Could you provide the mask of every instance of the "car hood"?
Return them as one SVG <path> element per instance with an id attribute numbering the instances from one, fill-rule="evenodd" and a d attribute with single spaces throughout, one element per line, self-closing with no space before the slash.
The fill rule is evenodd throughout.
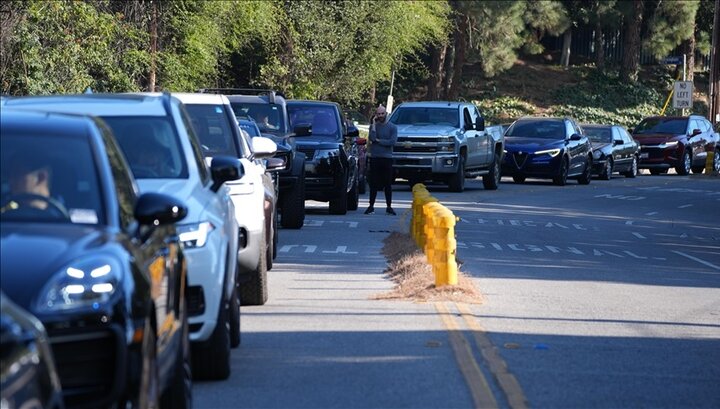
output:
<path id="1" fill-rule="evenodd" d="M 611 147 L 612 146 L 610 143 L 602 142 L 592 142 L 591 145 L 592 145 L 592 149 L 593 151 L 598 150 L 604 150 Z"/>
<path id="2" fill-rule="evenodd" d="M 333 137 L 321 137 L 319 138 L 317 137 L 311 140 L 299 138 L 296 138 L 296 145 L 298 149 L 311 149 L 315 150 L 322 149 L 336 149 L 340 146 L 340 142 Z"/>
<path id="3" fill-rule="evenodd" d="M 80 257 L 91 254 L 97 254 L 112 241 L 112 235 L 104 226 L 92 226 L 73 224 L 18 223 L 2 223 L 0 250 L 2 256 L 0 260 L 0 273 L 2 290 L 21 306 L 29 310 L 32 302 L 51 277 L 72 261 Z"/>
<path id="4" fill-rule="evenodd" d="M 640 144 L 660 144 L 679 139 L 682 135 L 662 134 L 633 134 L 633 138 Z"/>
<path id="5" fill-rule="evenodd" d="M 505 137 L 505 144 L 506 150 L 514 152 L 516 151 L 533 152 L 541 150 L 559 148 L 563 147 L 564 141 L 551 139 L 522 137 Z"/>
<path id="6" fill-rule="evenodd" d="M 454 135 L 459 129 L 451 126 L 435 125 L 397 125 L 398 135 L 417 136 L 424 137 L 422 136 L 433 137 Z"/>
<path id="7" fill-rule="evenodd" d="M 189 183 L 189 179 L 153 179 L 145 178 L 136 180 L 141 193 L 155 192 L 169 195 L 184 202 L 189 210 L 187 216 L 183 219 L 182 224 L 199 222 L 201 216 L 206 204 L 200 201 L 199 198 L 204 196 L 197 190 L 202 189 L 195 183 Z"/>

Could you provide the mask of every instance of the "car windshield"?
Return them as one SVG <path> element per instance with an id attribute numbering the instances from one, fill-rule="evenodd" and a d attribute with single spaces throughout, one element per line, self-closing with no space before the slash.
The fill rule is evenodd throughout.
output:
<path id="1" fill-rule="evenodd" d="M 459 124 L 458 110 L 454 108 L 438 108 L 416 107 L 401 107 L 393 113 L 389 121 L 397 125 L 414 125 L 418 126 L 437 125 L 443 125 L 457 128 Z"/>
<path id="2" fill-rule="evenodd" d="M 103 118 L 112 130 L 129 164 L 135 178 L 139 179 L 148 178 L 170 179 L 181 178 L 188 178 L 188 170 L 178 136 L 166 117 L 139 116 L 135 117 L 107 116 Z"/>
<path id="3" fill-rule="evenodd" d="M 291 127 L 295 127 L 301 124 L 309 124 L 312 128 L 312 135 L 321 136 L 328 136 L 336 138 L 341 138 L 341 132 L 337 118 L 335 108 L 325 105 L 318 105 L 288 104 L 288 113 Z"/>
<path id="4" fill-rule="evenodd" d="M 3 134 L 0 147 L 0 220 L 5 221 L 74 223 L 83 224 L 97 224 L 104 223 L 105 215 L 94 155 L 87 138 L 63 135 Z"/>
<path id="5" fill-rule="evenodd" d="M 610 127 L 602 127 L 584 126 L 585 135 L 593 142 L 600 143 L 612 143 L 612 131 Z"/>
<path id="6" fill-rule="evenodd" d="M 561 120 L 518 120 L 509 127 L 504 136 L 513 137 L 524 137 L 550 139 L 565 139 L 565 123 Z"/>
<path id="7" fill-rule="evenodd" d="M 282 107 L 276 104 L 262 103 L 230 102 L 236 116 L 241 117 L 251 117 L 256 123 L 261 132 L 268 132 L 282 137 L 287 131 L 284 126 L 284 122 L 282 118 Z"/>
<path id="8" fill-rule="evenodd" d="M 189 115 L 195 131 L 198 136 L 205 156 L 212 157 L 218 155 L 226 155 L 236 157 L 241 156 L 236 145 L 234 136 L 231 130 L 229 121 L 223 105 L 197 104 L 184 104 Z"/>
<path id="9" fill-rule="evenodd" d="M 687 127 L 687 119 L 681 118 L 647 118 L 640 123 L 635 129 L 634 133 L 639 134 L 671 134 L 676 135 L 685 134 Z"/>
<path id="10" fill-rule="evenodd" d="M 244 130 L 252 137 L 261 136 L 261 135 L 260 131 L 258 127 L 253 121 L 245 120 L 239 120 L 239 127 Z"/>

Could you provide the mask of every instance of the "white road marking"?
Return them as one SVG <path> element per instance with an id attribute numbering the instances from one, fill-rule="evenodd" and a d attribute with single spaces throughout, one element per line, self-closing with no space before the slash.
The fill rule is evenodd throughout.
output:
<path id="1" fill-rule="evenodd" d="M 645 214 L 648 216 L 650 216 L 658 214 L 658 212 L 650 212 Z"/>
<path id="2" fill-rule="evenodd" d="M 631 233 L 638 238 L 641 239 L 645 239 L 646 237 L 639 233 L 635 232 Z"/>
<path id="3" fill-rule="evenodd" d="M 624 223 L 627 225 L 633 225 L 634 221 L 630 220 L 629 220 Z"/>
<path id="4" fill-rule="evenodd" d="M 323 251 L 323 253 L 336 254 L 342 253 L 343 254 L 358 254 L 358 252 L 347 251 L 347 246 L 337 246 L 336 250 L 332 251 L 326 251 L 328 250 Z"/>
<path id="5" fill-rule="evenodd" d="M 687 204 L 685 205 L 680 206 L 677 208 L 681 209 L 690 207 L 694 206 L 691 204 Z"/>
<path id="6" fill-rule="evenodd" d="M 697 262 L 714 269 L 720 271 L 720 267 L 708 262 L 693 256 L 687 254 L 680 251 L 672 250 L 672 252 L 679 255 L 687 258 Z"/>

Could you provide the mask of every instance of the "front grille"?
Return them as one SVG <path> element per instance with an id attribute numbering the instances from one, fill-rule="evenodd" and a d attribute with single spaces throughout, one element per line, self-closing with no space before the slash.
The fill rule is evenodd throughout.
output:
<path id="1" fill-rule="evenodd" d="M 58 334 L 50 333 L 50 340 L 64 396 L 66 407 L 99 407 L 119 398 L 119 388 L 124 382 L 124 345 L 122 331 L 108 329 L 84 333 Z"/>
<path id="2" fill-rule="evenodd" d="M 312 160 L 314 157 L 315 153 L 315 149 L 311 148 L 301 147 L 299 147 L 298 146 L 297 151 L 305 154 L 307 160 Z"/>
<path id="3" fill-rule="evenodd" d="M 513 156 L 514 161 L 518 169 L 522 169 L 524 167 L 528 157 L 528 153 L 514 153 Z"/>
<path id="4" fill-rule="evenodd" d="M 195 316 L 202 315 L 205 310 L 205 305 L 204 294 L 203 290 L 201 286 L 189 286 L 187 294 L 187 302 L 188 312 L 189 316 Z"/>
<path id="5" fill-rule="evenodd" d="M 438 152 L 438 146 L 420 146 L 416 145 L 412 146 L 394 145 L 393 152 L 398 153 L 434 153 Z"/>

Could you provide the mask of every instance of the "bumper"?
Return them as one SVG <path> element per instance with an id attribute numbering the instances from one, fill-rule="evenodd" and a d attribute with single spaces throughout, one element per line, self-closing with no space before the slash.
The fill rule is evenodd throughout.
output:
<path id="1" fill-rule="evenodd" d="M 550 157 L 546 155 L 537 156 L 533 154 L 519 154 L 512 152 L 508 152 L 504 157 L 501 168 L 502 176 L 519 176 L 545 178 L 552 178 L 556 176 L 560 173 L 560 166 L 563 159 L 561 155 Z"/>
<path id="2" fill-rule="evenodd" d="M 393 159 L 393 167 L 397 176 L 402 177 L 407 175 L 426 174 L 453 174 L 457 173 L 458 167 L 458 157 L 456 154 L 438 155 L 411 155 L 394 154 Z"/>
<path id="3" fill-rule="evenodd" d="M 251 273 L 257 271 L 262 246 L 266 245 L 265 241 L 266 239 L 263 233 L 263 230 L 257 230 L 253 231 L 248 231 L 247 244 L 244 248 L 238 248 L 238 266 L 240 270 L 239 273 L 244 274 Z"/>
<path id="4" fill-rule="evenodd" d="M 225 261 L 227 256 L 223 247 L 222 238 L 219 232 L 214 232 L 209 235 L 206 245 L 199 248 L 184 248 L 184 254 L 187 262 L 188 274 L 188 285 L 192 287 L 196 286 L 201 288 L 205 308 L 196 311 L 189 316 L 190 332 L 190 341 L 195 342 L 207 341 L 215 327 L 224 291 Z"/>
<path id="5" fill-rule="evenodd" d="M 668 169 L 675 166 L 682 159 L 684 152 L 684 148 L 682 147 L 663 148 L 649 147 L 641 147 L 639 158 L 638 168 L 647 169 Z"/>
<path id="6" fill-rule="evenodd" d="M 261 247 L 266 245 L 264 236 L 265 216 L 265 206 L 264 186 L 256 187 L 254 192 L 250 194 L 240 194 L 231 196 L 235 210 L 235 215 L 241 234 L 245 234 L 245 240 L 238 240 L 238 252 L 237 261 L 242 273 L 256 271 L 258 264 Z"/>
<path id="7" fill-rule="evenodd" d="M 593 162 L 591 172 L 592 170 L 592 175 L 595 176 L 602 174 L 606 165 L 607 161 L 606 157 L 605 159 L 594 159 Z"/>

